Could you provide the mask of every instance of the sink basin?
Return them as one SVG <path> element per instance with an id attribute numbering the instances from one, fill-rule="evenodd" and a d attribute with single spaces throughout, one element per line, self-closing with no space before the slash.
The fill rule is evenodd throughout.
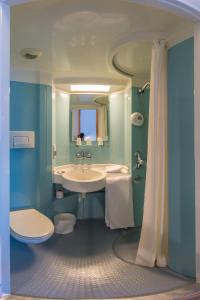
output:
<path id="1" fill-rule="evenodd" d="M 71 191 L 82 193 L 85 193 L 97 191 L 103 189 L 105 186 L 106 178 L 106 174 L 100 171 L 89 169 L 86 170 L 82 169 L 72 169 L 62 175 L 62 183 L 63 187 Z"/>

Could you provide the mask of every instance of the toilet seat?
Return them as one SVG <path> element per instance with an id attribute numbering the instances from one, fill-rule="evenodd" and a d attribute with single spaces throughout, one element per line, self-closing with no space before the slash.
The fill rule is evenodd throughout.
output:
<path id="1" fill-rule="evenodd" d="M 24 243 L 34 243 L 34 244 L 43 242 L 50 238 L 53 235 L 54 231 L 54 226 L 50 219 L 45 216 L 38 211 L 34 209 L 24 209 L 26 210 L 21 210 L 10 212 L 10 223 L 11 235 L 17 240 Z"/>

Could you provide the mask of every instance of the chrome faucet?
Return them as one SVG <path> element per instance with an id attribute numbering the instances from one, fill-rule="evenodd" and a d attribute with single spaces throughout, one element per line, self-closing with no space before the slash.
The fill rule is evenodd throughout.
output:
<path id="1" fill-rule="evenodd" d="M 136 162 L 136 169 L 141 169 L 139 168 L 145 164 L 145 162 L 141 157 L 141 153 L 138 151 L 135 152 Z"/>
<path id="2" fill-rule="evenodd" d="M 83 160 L 83 159 L 87 159 L 88 157 L 88 159 L 92 158 L 92 154 L 89 152 L 81 151 L 76 153 L 76 158 Z"/>

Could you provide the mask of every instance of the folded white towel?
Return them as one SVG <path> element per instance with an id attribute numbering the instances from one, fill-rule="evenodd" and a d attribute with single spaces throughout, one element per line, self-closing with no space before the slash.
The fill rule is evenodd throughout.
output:
<path id="1" fill-rule="evenodd" d="M 112 229 L 123 228 L 133 227 L 134 225 L 133 207 L 132 188 L 132 179 L 131 175 L 122 175 L 117 174 L 114 176 L 112 175 L 107 175 L 106 181 L 105 196 L 105 219 L 106 225 Z"/>
<path id="2" fill-rule="evenodd" d="M 108 173 L 120 173 L 120 171 L 122 167 L 119 165 L 114 165 L 116 166 L 111 166 L 105 167 L 105 172 Z"/>

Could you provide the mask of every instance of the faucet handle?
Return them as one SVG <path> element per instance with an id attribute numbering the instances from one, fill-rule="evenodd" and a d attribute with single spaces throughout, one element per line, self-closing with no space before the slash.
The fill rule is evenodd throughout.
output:
<path id="1" fill-rule="evenodd" d="M 87 153 L 86 154 L 86 158 L 91 159 L 92 158 L 92 154 L 89 152 Z"/>
<path id="2" fill-rule="evenodd" d="M 136 167 L 135 165 L 136 169 L 141 169 L 139 168 L 145 164 L 145 162 L 141 157 L 141 155 L 139 151 L 137 151 L 135 152 L 136 162 Z"/>
<path id="3" fill-rule="evenodd" d="M 79 152 L 77 152 L 75 156 L 77 157 L 75 158 L 81 159 L 82 157 L 81 153 Z"/>

